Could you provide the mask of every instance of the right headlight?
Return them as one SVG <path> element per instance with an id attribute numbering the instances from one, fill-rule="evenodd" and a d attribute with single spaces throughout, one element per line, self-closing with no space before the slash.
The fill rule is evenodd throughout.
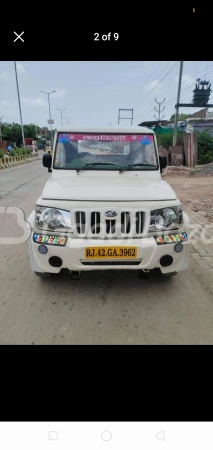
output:
<path id="1" fill-rule="evenodd" d="M 35 210 L 36 212 L 36 226 L 38 229 L 48 231 L 46 230 L 53 231 L 69 231 L 71 228 L 71 219 L 70 212 L 68 211 L 50 207 L 45 207 L 37 205 L 36 206 Z"/>
<path id="2" fill-rule="evenodd" d="M 169 207 L 151 211 L 150 224 L 149 228 L 149 232 L 156 231 L 162 231 L 179 229 L 182 223 L 182 205 L 175 207 Z"/>

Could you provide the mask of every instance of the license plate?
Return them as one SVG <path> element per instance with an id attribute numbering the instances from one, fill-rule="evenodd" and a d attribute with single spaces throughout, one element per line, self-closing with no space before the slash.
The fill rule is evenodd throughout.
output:
<path id="1" fill-rule="evenodd" d="M 133 259 L 137 257 L 137 247 L 119 247 L 115 246 L 117 247 L 91 247 L 85 248 L 85 258 L 88 259 Z"/>

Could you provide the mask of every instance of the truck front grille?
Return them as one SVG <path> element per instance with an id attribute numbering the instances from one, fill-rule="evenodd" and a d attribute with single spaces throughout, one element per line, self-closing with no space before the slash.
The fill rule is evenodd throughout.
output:
<path id="1" fill-rule="evenodd" d="M 108 218 L 100 211 L 77 211 L 75 214 L 75 218 L 76 222 L 74 227 L 77 235 L 94 236 L 92 237 L 100 236 L 104 237 L 105 235 L 115 237 L 117 238 L 122 237 L 128 237 L 136 235 L 137 237 L 143 233 L 145 219 L 145 215 L 144 211 L 123 211 L 119 213 L 116 217 Z"/>

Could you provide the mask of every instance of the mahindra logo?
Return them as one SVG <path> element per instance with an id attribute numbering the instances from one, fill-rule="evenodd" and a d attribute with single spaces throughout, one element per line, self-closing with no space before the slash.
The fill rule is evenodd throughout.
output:
<path id="1" fill-rule="evenodd" d="M 107 211 L 103 214 L 107 217 L 115 217 L 119 214 L 115 211 Z"/>

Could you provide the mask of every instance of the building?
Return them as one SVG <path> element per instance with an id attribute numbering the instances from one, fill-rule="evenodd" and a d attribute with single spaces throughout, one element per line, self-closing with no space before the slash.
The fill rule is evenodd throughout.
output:
<path id="1" fill-rule="evenodd" d="M 180 132 L 189 133 L 194 131 L 195 132 L 200 132 L 208 130 L 213 134 L 213 112 L 209 112 L 207 107 L 191 115 L 186 119 L 182 121 L 178 121 L 178 129 Z M 174 127 L 174 122 L 170 122 L 167 124 L 167 128 L 173 129 Z"/>
<path id="2" fill-rule="evenodd" d="M 49 131 L 48 127 L 41 127 L 43 128 L 38 128 L 38 137 L 39 135 L 42 139 L 43 138 L 47 139 L 49 132 L 50 134 L 50 129 Z"/>

